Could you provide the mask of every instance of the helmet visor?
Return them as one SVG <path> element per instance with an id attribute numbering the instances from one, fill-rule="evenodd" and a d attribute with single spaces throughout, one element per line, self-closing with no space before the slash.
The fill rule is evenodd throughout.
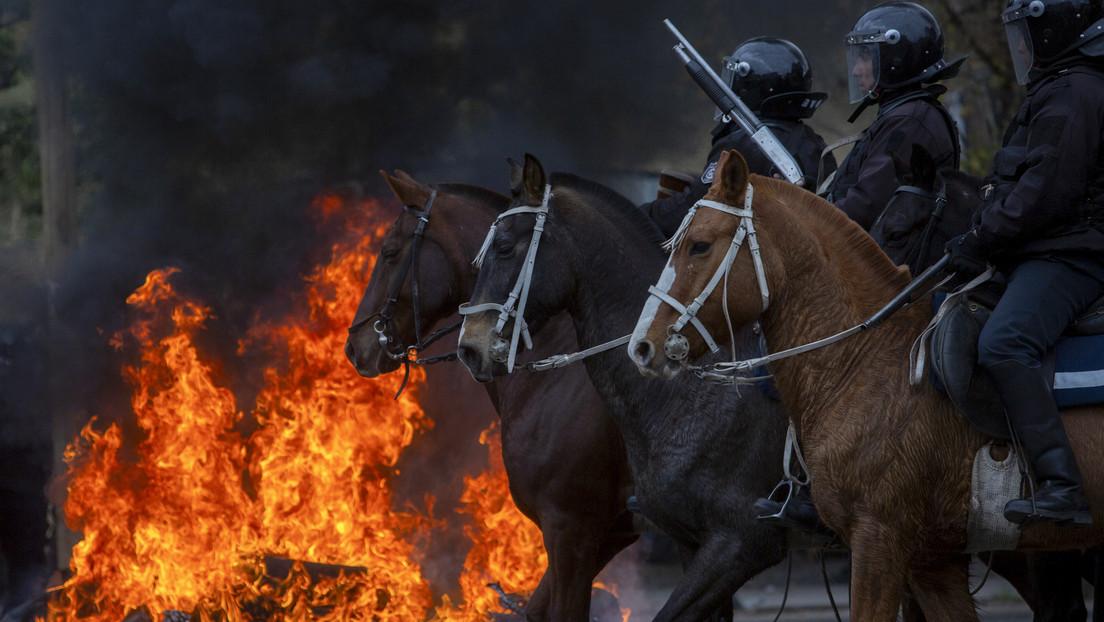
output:
<path id="1" fill-rule="evenodd" d="M 1026 19 L 1005 22 L 1005 27 L 1011 56 L 1017 80 L 1021 85 L 1028 84 L 1030 73 L 1034 66 L 1034 51 L 1030 31 Z"/>
<path id="2" fill-rule="evenodd" d="M 877 43 L 864 43 L 862 44 L 849 44 L 848 52 L 849 99 L 852 104 L 858 103 L 874 92 L 878 85 L 880 77 L 879 46 Z"/>

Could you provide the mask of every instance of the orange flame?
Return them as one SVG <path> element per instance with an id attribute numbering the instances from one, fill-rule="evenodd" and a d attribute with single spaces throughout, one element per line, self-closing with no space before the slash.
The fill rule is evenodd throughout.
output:
<path id="1" fill-rule="evenodd" d="M 493 425 L 480 435 L 480 442 L 488 448 L 489 470 L 476 477 L 466 477 L 461 512 L 472 516 L 472 524 L 464 529 L 473 545 L 466 558 L 460 581 L 462 603 L 454 607 L 448 599 L 436 611 L 436 619 L 451 622 L 483 622 L 489 612 L 505 613 L 498 596 L 487 587 L 489 583 L 496 582 L 509 594 L 529 595 L 535 589 L 547 564 L 547 557 L 539 528 L 518 510 L 510 495 L 497 425 Z"/>
<path id="2" fill-rule="evenodd" d="M 163 611 L 188 611 L 195 620 L 423 620 L 429 615 L 448 621 L 483 622 L 489 613 L 504 611 L 486 583 L 499 582 L 507 592 L 529 595 L 547 562 L 539 529 L 516 509 L 510 496 L 496 427 L 484 431 L 479 441 L 488 447 L 490 468 L 479 476 L 466 478 L 461 512 L 472 518 L 464 533 L 473 541 L 460 580 L 460 605 L 454 606 L 446 596 L 436 609 L 418 563 L 421 545 L 435 522 L 413 512 L 395 511 L 389 483 L 401 454 L 431 423 L 415 401 L 425 374 L 413 371 L 410 390 L 392 401 L 402 375 L 393 374 L 369 383 L 358 377 L 342 356 L 346 327 L 374 264 L 374 249 L 386 228 L 371 223 L 380 206 L 371 200 L 355 206 L 335 195 L 322 195 L 313 206 L 324 220 L 340 215 L 352 241 L 333 244 L 330 260 L 306 278 L 305 310 L 280 323 L 257 324 L 238 347 L 272 355 L 250 416 L 257 428 L 246 438 L 244 416 L 213 361 L 206 359 L 195 343 L 213 311 L 174 288 L 175 268 L 155 270 L 126 301 L 137 317 L 130 328 L 111 339 L 114 346 L 137 357 L 123 372 L 133 391 L 131 403 L 139 438 L 129 441 L 118 424 L 99 432 L 91 421 L 67 452 L 70 469 L 65 510 L 68 523 L 84 537 L 72 550 L 70 579 L 53 594 L 49 620 L 117 621 L 140 609 L 156 620 Z M 341 566 L 341 574 L 320 579 L 298 562 L 283 576 L 266 576 L 266 555 Z"/>

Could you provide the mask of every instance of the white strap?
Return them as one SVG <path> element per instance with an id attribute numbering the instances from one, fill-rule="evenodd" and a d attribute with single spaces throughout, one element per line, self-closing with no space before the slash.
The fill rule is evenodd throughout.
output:
<path id="1" fill-rule="evenodd" d="M 649 293 L 671 306 L 684 315 L 688 309 L 679 301 L 670 296 L 667 292 L 660 290 L 654 286 L 649 286 Z M 717 352 L 719 347 L 707 329 L 696 316 L 689 316 L 689 321 L 700 334 L 712 352 Z"/>
<path id="2" fill-rule="evenodd" d="M 928 348 L 928 344 L 935 330 L 953 306 L 953 302 L 963 295 L 975 289 L 992 278 L 995 271 L 995 267 L 989 266 L 986 271 L 961 287 L 945 299 L 931 321 L 914 342 L 910 350 L 910 385 L 915 386 L 922 384 L 925 374 Z"/>
<path id="3" fill-rule="evenodd" d="M 526 365 L 526 369 L 536 372 L 540 372 L 562 368 L 598 354 L 603 353 L 628 344 L 631 339 L 632 335 L 630 334 L 572 354 L 558 354 Z"/>
<path id="4" fill-rule="evenodd" d="M 791 418 L 789 425 L 784 450 L 783 466 L 785 479 L 796 483 L 803 486 L 808 486 L 811 482 L 811 477 L 807 465 L 796 436 L 796 428 Z M 794 474 L 791 469 L 792 458 L 796 458 L 800 469 L 799 474 Z"/>
<path id="5" fill-rule="evenodd" d="M 523 285 L 515 316 L 523 319 L 531 285 L 536 256 L 543 230 L 547 214 L 547 207 L 544 207 L 544 212 L 538 213 L 525 263 L 519 276 L 519 282 Z M 519 338 L 522 331 L 527 335 L 526 344 L 528 349 L 532 349 L 532 344 L 527 331 L 514 330 L 511 337 L 511 343 L 507 365 L 507 372 L 512 373 L 516 359 Z M 549 185 L 549 190 L 546 194 L 546 201 L 551 189 Z M 517 323 L 524 324 L 524 320 L 520 319 Z"/>
<path id="6" fill-rule="evenodd" d="M 486 255 L 493 241 L 499 223 L 506 218 L 517 215 L 530 214 L 547 214 L 549 204 L 551 197 L 551 185 L 546 185 L 544 197 L 540 206 L 520 206 L 509 209 L 499 214 L 490 227 L 478 252 L 472 263 L 477 269 L 481 268 Z"/>
<path id="7" fill-rule="evenodd" d="M 725 375 L 731 374 L 741 371 L 748 371 L 778 361 L 819 349 L 841 341 L 862 331 L 864 325 L 858 325 L 820 340 L 761 357 L 739 361 L 717 363 L 713 365 L 694 369 L 699 370 L 706 370 Z"/>

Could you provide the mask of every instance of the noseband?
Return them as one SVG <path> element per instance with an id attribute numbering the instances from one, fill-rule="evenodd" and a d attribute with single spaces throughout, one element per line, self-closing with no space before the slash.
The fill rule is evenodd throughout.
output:
<path id="1" fill-rule="evenodd" d="M 396 278 L 391 281 L 385 302 L 379 310 L 353 323 L 348 330 L 350 335 L 371 323 L 383 351 L 390 359 L 404 362 L 406 375 L 396 397 L 401 394 L 407 383 L 411 364 L 427 365 L 455 359 L 455 352 L 426 358 L 418 358 L 417 354 L 445 336 L 460 329 L 460 321 L 432 333 L 423 340 L 419 282 L 418 274 L 420 249 L 425 236 L 434 203 L 438 193 L 434 189 L 421 210 L 403 206 L 404 212 L 417 218 L 417 223 L 412 234 L 409 250 Z M 401 339 L 394 335 L 394 315 L 401 291 L 410 276 L 411 299 L 413 314 L 415 341 L 414 345 L 401 345 Z M 391 347 L 400 343 L 398 351 Z"/>
<path id="2" fill-rule="evenodd" d="M 509 209 L 501 213 L 491 226 L 478 254 L 473 263 L 477 268 L 481 266 L 485 257 L 491 246 L 499 223 L 509 217 L 526 214 L 534 214 L 536 218 L 526 257 L 513 288 L 503 304 L 489 303 L 474 305 L 467 303 L 460 306 L 459 315 L 466 316 L 491 311 L 498 311 L 498 317 L 494 330 L 496 339 L 491 348 L 491 356 L 497 362 L 506 363 L 509 374 L 513 372 L 520 338 L 524 338 L 526 349 L 532 349 L 533 345 L 524 314 L 532 281 L 536 255 L 549 211 L 549 204 L 552 197 L 552 189 L 550 184 L 545 186 L 544 195 L 540 206 L 522 206 Z M 502 336 L 506 323 L 512 318 L 516 319 L 514 328 L 508 343 Z"/>
<path id="3" fill-rule="evenodd" d="M 680 312 L 680 316 L 668 329 L 668 336 L 664 346 L 666 356 L 673 361 L 683 361 L 689 356 L 689 342 L 681 332 L 689 323 L 696 329 L 712 352 L 716 353 L 720 349 L 715 340 L 697 316 L 706 301 L 723 280 L 726 288 L 728 275 L 739 251 L 746 240 L 751 254 L 761 295 L 763 312 L 769 307 L 770 295 L 754 223 L 753 200 L 754 188 L 749 183 L 745 194 L 744 207 L 740 209 L 723 203 L 702 199 L 691 208 L 673 237 L 666 244 L 673 258 L 675 250 L 682 241 L 698 209 L 702 207 L 716 210 L 740 218 L 740 223 L 732 237 L 727 253 L 702 291 L 689 305 L 685 305 L 671 296 L 668 291 L 670 284 L 664 290 L 657 286 L 648 287 L 650 294 Z M 727 293 L 723 300 L 727 319 Z M 729 320 L 730 333 L 734 332 Z M 666 267 L 670 268 L 671 258 Z"/>

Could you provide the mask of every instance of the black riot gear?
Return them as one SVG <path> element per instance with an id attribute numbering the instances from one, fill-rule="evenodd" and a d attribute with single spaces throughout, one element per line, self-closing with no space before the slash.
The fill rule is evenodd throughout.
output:
<path id="1" fill-rule="evenodd" d="M 1100 0 L 1010 0 L 1002 16 L 1018 81 L 1023 85 L 1036 78 L 1039 71 L 1044 71 L 1070 56 L 1081 52 L 1090 56 L 1104 55 L 1104 8 Z"/>
<path id="2" fill-rule="evenodd" d="M 927 9 L 913 2 L 895 1 L 879 5 L 862 16 L 847 36 L 849 81 L 851 104 L 869 99 L 878 100 L 884 93 L 897 91 L 922 84 L 928 84 L 956 76 L 964 58 L 949 64 L 944 57 L 944 36 L 938 21 Z"/>
<path id="3" fill-rule="evenodd" d="M 799 47 L 787 40 L 777 38 L 759 37 L 744 42 L 729 56 L 725 57 L 721 77 L 753 112 L 762 117 L 777 119 L 805 119 L 811 117 L 827 98 L 827 94 L 812 92 L 812 72 L 807 59 Z"/>

